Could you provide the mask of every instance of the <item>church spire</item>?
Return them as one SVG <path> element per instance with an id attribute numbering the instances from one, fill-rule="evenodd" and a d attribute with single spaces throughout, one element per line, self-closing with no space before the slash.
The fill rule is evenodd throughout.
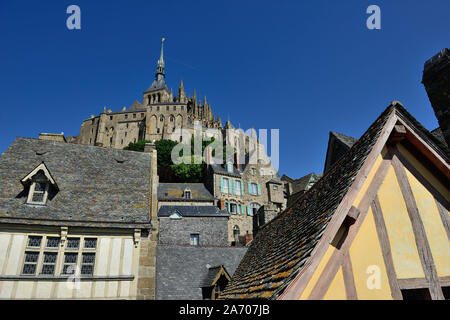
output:
<path id="1" fill-rule="evenodd" d="M 161 45 L 161 54 L 159 59 L 157 65 L 156 79 L 159 80 L 165 77 L 165 65 L 163 55 L 163 47 L 165 39 L 166 38 L 162 38 Z"/>
<path id="2" fill-rule="evenodd" d="M 184 102 L 186 101 L 186 97 L 183 84 L 183 80 L 181 80 L 180 85 L 178 92 L 178 99 L 180 102 Z"/>

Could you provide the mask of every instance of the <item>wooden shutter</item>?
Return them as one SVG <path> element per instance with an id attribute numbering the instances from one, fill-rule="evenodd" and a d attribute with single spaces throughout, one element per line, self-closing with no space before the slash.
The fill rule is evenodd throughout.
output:
<path id="1" fill-rule="evenodd" d="M 257 194 L 260 195 L 261 195 L 261 191 L 260 184 L 257 184 Z"/>

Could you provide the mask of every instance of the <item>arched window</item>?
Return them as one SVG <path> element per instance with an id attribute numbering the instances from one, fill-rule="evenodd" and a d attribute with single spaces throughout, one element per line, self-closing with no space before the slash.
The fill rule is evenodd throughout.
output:
<path id="1" fill-rule="evenodd" d="M 171 115 L 170 118 L 170 122 L 174 122 L 175 119 L 173 115 Z"/>
<path id="2" fill-rule="evenodd" d="M 160 122 L 163 122 L 164 120 L 164 116 L 161 115 L 160 120 Z"/>

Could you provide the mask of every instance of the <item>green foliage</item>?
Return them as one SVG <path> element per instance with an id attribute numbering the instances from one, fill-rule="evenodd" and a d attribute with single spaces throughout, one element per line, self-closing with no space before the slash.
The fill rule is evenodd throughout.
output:
<path id="1" fill-rule="evenodd" d="M 135 143 L 128 143 L 130 144 L 122 149 L 127 150 L 142 152 L 144 151 L 145 144 L 147 143 L 151 143 L 151 141 L 147 140 L 141 140 Z"/>
<path id="2" fill-rule="evenodd" d="M 198 164 L 193 163 L 194 161 L 193 156 L 191 159 L 191 163 L 189 164 L 184 163 L 171 165 L 171 167 L 177 180 L 181 182 L 202 182 L 203 178 L 204 168 L 204 163 Z"/>
<path id="3" fill-rule="evenodd" d="M 172 150 L 178 143 L 174 141 L 170 140 L 163 139 L 155 142 L 155 146 L 157 151 L 157 158 L 158 168 L 166 167 L 170 167 L 172 164 L 171 156 Z"/>
<path id="4" fill-rule="evenodd" d="M 175 181 L 169 181 L 172 182 L 202 182 L 205 165 L 202 158 L 200 160 L 201 164 L 194 163 L 194 156 L 192 156 L 190 160 L 182 162 L 191 162 L 189 163 L 173 164 L 171 157 L 172 150 L 179 143 L 174 141 L 164 139 L 155 142 L 155 147 L 157 151 L 157 160 L 158 172 L 160 171 L 166 175 L 168 171 L 172 171 Z M 146 140 L 142 140 L 135 143 L 131 143 L 123 150 L 129 150 L 143 152 L 146 143 L 151 143 L 151 141 Z M 208 141 L 203 141 L 202 146 L 202 153 L 207 145 L 212 142 L 214 138 Z M 190 146 L 193 153 L 193 139 Z M 160 177 L 163 181 L 165 177 L 161 176 Z M 180 156 L 184 156 L 181 153 Z"/>

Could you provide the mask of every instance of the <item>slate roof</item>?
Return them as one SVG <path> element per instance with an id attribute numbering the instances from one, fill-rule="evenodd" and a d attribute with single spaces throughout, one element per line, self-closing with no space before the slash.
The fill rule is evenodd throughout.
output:
<path id="1" fill-rule="evenodd" d="M 308 191 L 286 210 L 260 230 L 253 241 L 232 278 L 220 297 L 224 299 L 239 298 L 274 299 L 280 295 L 289 283 L 298 273 L 306 262 L 310 259 L 312 251 L 321 238 L 332 216 L 349 189 L 378 138 L 390 114 L 396 109 L 425 135 L 428 136 L 436 145 L 438 141 L 399 104 L 395 104 L 388 107 L 343 157 Z M 441 150 L 448 155 L 448 149 Z"/>
<path id="2" fill-rule="evenodd" d="M 109 149 L 99 147 L 25 138 L 17 138 L 0 157 L 0 222 L 57 225 L 106 226 L 125 228 L 138 227 L 149 227 L 150 171 L 151 161 L 150 154 L 138 152 Z M 27 197 L 27 190 L 19 181 L 43 162 L 58 185 L 59 190 L 54 196 L 50 197 L 45 206 L 33 206 L 25 204 Z"/>
<path id="3" fill-rule="evenodd" d="M 209 273 L 209 266 L 223 265 L 231 277 L 248 248 L 244 247 L 201 247 L 187 246 L 165 245 L 158 245 L 156 252 L 156 300 L 197 300 L 202 299 L 202 291 L 201 287 L 204 286 L 204 282 Z"/>
<path id="4" fill-rule="evenodd" d="M 233 170 L 232 172 L 228 172 L 228 171 L 225 164 L 221 165 L 217 164 L 211 164 L 210 166 L 214 173 L 216 173 L 229 176 L 237 177 L 241 177 L 242 175 L 242 171 L 238 169 L 237 169 L 235 165 L 233 165 Z"/>
<path id="5" fill-rule="evenodd" d="M 216 206 L 193 206 L 191 205 L 187 206 L 175 205 L 177 206 L 162 205 L 158 212 L 158 217 L 170 217 L 172 214 L 177 213 L 184 217 L 229 217 L 229 212 L 225 210 L 221 210 Z"/>
<path id="6" fill-rule="evenodd" d="M 163 89 L 165 89 L 168 91 L 167 85 L 166 84 L 164 78 L 163 78 L 159 80 L 156 80 L 156 78 L 144 93 L 151 92 Z"/>
<path id="7" fill-rule="evenodd" d="M 314 172 L 313 172 L 293 181 L 292 184 L 294 193 L 300 192 L 304 192 L 309 184 L 311 180 L 317 180 L 317 177 Z"/>
<path id="8" fill-rule="evenodd" d="M 158 200 L 165 201 L 213 201 L 214 197 L 206 187 L 201 183 L 160 183 L 158 187 Z M 185 189 L 191 189 L 191 199 L 184 199 L 183 194 Z"/>
<path id="9" fill-rule="evenodd" d="M 330 132 L 331 135 L 335 136 L 337 140 L 338 140 L 344 144 L 348 147 L 351 148 L 353 145 L 357 140 L 357 139 L 340 133 L 334 132 Z"/>

